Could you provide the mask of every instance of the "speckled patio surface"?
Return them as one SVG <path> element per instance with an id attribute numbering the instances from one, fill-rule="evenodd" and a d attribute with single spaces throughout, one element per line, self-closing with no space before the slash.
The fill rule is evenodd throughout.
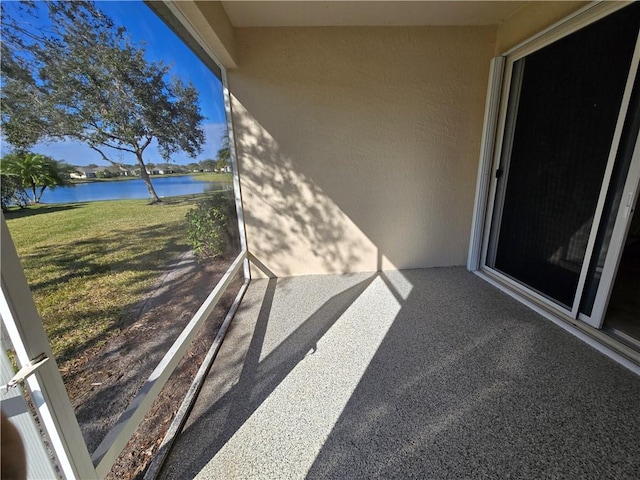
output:
<path id="1" fill-rule="evenodd" d="M 193 410 L 160 475 L 166 479 L 190 478 L 213 479 L 525 478 L 636 479 L 640 477 L 640 378 L 460 267 L 367 274 L 328 275 L 252 281 Z"/>

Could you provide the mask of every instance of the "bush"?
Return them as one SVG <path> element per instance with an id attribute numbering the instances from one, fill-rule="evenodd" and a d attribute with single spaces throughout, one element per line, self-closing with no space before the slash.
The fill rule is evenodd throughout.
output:
<path id="1" fill-rule="evenodd" d="M 13 204 L 21 208 L 25 208 L 29 204 L 29 199 L 23 188 L 19 177 L 2 173 L 0 173 L 0 205 L 3 212 L 8 210 L 9 205 Z"/>
<path id="2" fill-rule="evenodd" d="M 186 216 L 187 222 L 187 237 L 197 259 L 201 262 L 206 259 L 215 258 L 222 255 L 226 252 L 229 239 L 227 226 L 228 222 L 232 197 L 221 191 L 197 202 L 196 206 L 187 212 Z"/>

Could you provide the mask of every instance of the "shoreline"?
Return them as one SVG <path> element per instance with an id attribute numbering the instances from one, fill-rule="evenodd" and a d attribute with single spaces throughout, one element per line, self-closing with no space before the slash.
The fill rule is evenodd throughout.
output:
<path id="1" fill-rule="evenodd" d="M 192 176 L 202 181 L 217 182 L 232 182 L 232 173 L 200 172 L 194 172 L 192 173 L 179 173 L 156 175 L 149 175 L 151 180 L 160 178 Z M 73 185 L 92 183 L 115 182 L 136 180 L 140 180 L 141 176 L 118 176 L 118 177 L 79 179 L 70 179 L 70 183 Z M 204 178 L 197 178 L 199 177 L 206 177 Z"/>
<path id="2" fill-rule="evenodd" d="M 230 173 L 221 174 L 215 173 L 199 173 L 201 174 L 163 175 L 157 176 L 152 179 L 159 197 L 164 202 L 171 202 L 172 199 L 206 194 L 208 192 L 231 190 L 233 178 Z M 132 200 L 151 200 L 147 192 L 137 194 L 129 196 L 124 194 L 125 191 L 130 191 L 129 186 L 123 184 L 119 186 L 115 184 L 108 186 L 104 183 L 102 187 L 94 188 L 106 188 L 110 191 L 118 192 L 106 198 L 95 198 L 95 195 L 88 195 L 94 198 L 81 198 L 88 196 L 75 194 L 68 196 L 60 197 L 56 191 L 46 192 L 41 202 L 34 204 L 29 204 L 26 208 L 22 209 L 12 204 L 5 213 L 29 209 L 39 208 L 39 206 L 57 206 L 71 204 L 80 204 L 105 201 Z M 206 184 L 203 191 L 184 191 L 162 192 L 162 182 L 155 183 L 155 181 L 169 176 L 181 176 L 191 177 L 193 182 L 201 185 Z M 101 184 L 102 181 L 84 181 L 64 186 L 57 186 L 54 190 L 72 190 L 76 187 L 80 188 L 93 189 L 89 184 Z M 117 180 L 121 182 L 132 181 L 141 181 L 140 177 L 125 177 Z"/>

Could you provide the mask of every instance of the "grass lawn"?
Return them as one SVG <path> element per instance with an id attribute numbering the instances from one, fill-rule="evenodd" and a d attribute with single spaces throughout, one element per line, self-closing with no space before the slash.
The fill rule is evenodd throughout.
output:
<path id="1" fill-rule="evenodd" d="M 201 181 L 218 182 L 233 182 L 233 177 L 231 173 L 207 173 L 196 173 L 192 174 L 196 179 Z"/>
<path id="2" fill-rule="evenodd" d="M 166 198 L 163 205 L 149 205 L 147 200 L 125 200 L 34 206 L 24 210 L 9 212 L 5 216 L 55 355 L 60 364 L 88 348 L 100 344 L 133 319 L 132 308 L 157 280 L 169 262 L 187 250 L 185 214 L 192 207 L 199 196 Z"/>

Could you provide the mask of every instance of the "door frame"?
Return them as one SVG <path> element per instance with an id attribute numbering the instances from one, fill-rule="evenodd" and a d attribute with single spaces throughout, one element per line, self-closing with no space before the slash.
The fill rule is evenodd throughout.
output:
<path id="1" fill-rule="evenodd" d="M 589 261 L 593 254 L 596 237 L 617 152 L 636 74 L 640 63 L 640 33 L 638 36 L 607 163 L 585 254 L 575 298 L 570 309 L 525 286 L 487 265 L 490 232 L 494 221 L 494 211 L 500 200 L 496 198 L 497 174 L 503 154 L 505 136 L 509 134 L 507 122 L 514 62 L 625 7 L 628 3 L 603 3 L 589 5 L 506 52 L 492 61 L 486 105 L 482 147 L 477 181 L 474 213 L 467 268 L 471 271 L 480 271 L 542 307 L 565 318 L 578 319 L 595 328 L 601 328 L 621 252 L 621 248 L 612 248 L 615 240 L 620 247 L 629 225 L 616 221 L 616 231 L 606 257 L 605 270 L 599 285 L 593 312 L 590 317 L 579 313 L 580 302 L 587 277 Z M 637 199 L 638 182 L 633 183 L 631 169 L 624 190 L 626 196 L 634 185 L 633 198 Z M 633 164 L 637 163 L 638 149 L 636 144 Z M 610 277 L 604 282 L 605 273 Z"/>
<path id="2" fill-rule="evenodd" d="M 635 210 L 638 205 L 638 198 L 640 194 L 640 135 L 637 135 L 631 162 L 624 187 L 621 202 L 617 214 L 608 250 L 606 256 L 591 316 L 581 314 L 578 318 L 596 328 L 602 328 L 613 289 L 628 233 Z"/>

